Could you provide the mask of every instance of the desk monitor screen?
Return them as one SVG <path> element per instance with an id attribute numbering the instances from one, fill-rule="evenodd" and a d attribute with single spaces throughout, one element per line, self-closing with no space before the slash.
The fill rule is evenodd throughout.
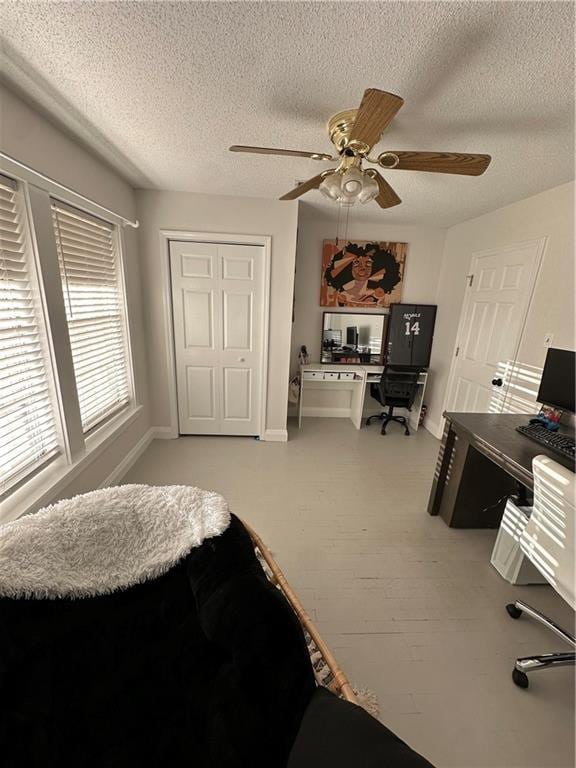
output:
<path id="1" fill-rule="evenodd" d="M 551 348 L 548 350 L 537 398 L 538 402 L 574 413 L 575 409 L 575 352 Z"/>
<path id="2" fill-rule="evenodd" d="M 353 326 L 346 326 L 346 342 L 347 346 L 351 346 L 356 347 L 358 346 L 358 336 L 359 336 L 357 327 Z"/>

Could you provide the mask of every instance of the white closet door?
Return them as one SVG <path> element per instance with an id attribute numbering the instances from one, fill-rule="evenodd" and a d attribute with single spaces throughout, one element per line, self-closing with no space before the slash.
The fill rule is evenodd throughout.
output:
<path id="1" fill-rule="evenodd" d="M 179 421 L 180 434 L 258 435 L 260 431 L 261 379 L 263 347 L 264 303 L 264 250 L 263 246 L 171 241 L 170 252 Z"/>

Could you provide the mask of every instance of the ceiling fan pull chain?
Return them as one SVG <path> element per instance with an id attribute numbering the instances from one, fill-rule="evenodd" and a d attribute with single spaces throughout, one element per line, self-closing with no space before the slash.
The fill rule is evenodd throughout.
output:
<path id="1" fill-rule="evenodd" d="M 341 219 L 341 214 L 342 208 L 340 204 L 338 207 L 337 225 L 335 242 L 337 247 L 338 247 L 339 243 L 340 227 Z"/>
<path id="2" fill-rule="evenodd" d="M 345 229 L 344 238 L 346 244 L 348 241 L 349 219 L 350 211 L 350 206 L 349 204 L 346 208 L 346 214 Z"/>

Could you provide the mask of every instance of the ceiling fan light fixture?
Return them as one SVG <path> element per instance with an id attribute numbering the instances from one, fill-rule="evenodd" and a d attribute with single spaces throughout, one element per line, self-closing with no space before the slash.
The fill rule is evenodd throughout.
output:
<path id="1" fill-rule="evenodd" d="M 342 177 L 341 189 L 343 197 L 356 197 L 361 193 L 363 186 L 363 174 L 361 170 L 355 166 L 345 171 Z"/>
<path id="2" fill-rule="evenodd" d="M 378 184 L 374 178 L 369 172 L 364 172 L 362 189 L 358 197 L 359 202 L 362 204 L 369 202 L 377 196 L 379 192 L 379 188 Z"/>
<path id="3" fill-rule="evenodd" d="M 341 194 L 341 182 L 342 178 L 339 173 L 333 172 L 326 176 L 320 185 L 319 189 L 325 196 L 333 200 L 337 200 Z"/>

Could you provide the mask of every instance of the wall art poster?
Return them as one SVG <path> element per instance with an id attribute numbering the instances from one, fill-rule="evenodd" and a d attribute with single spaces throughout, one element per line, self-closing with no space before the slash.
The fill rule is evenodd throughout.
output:
<path id="1" fill-rule="evenodd" d="M 407 249 L 407 243 L 376 241 L 347 241 L 323 240 L 320 306 L 329 307 L 383 308 L 402 301 L 402 288 Z"/>

